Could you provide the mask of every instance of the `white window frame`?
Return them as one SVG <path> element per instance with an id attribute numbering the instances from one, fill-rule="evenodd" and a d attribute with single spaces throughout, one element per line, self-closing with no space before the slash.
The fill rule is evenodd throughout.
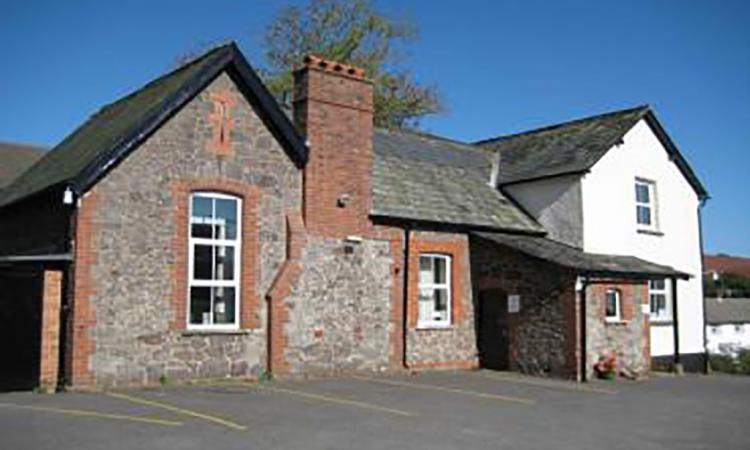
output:
<path id="1" fill-rule="evenodd" d="M 451 326 L 452 322 L 452 258 L 450 255 L 435 253 L 419 253 L 417 272 L 418 281 L 417 302 L 418 300 L 417 311 L 418 317 L 417 324 L 417 328 L 421 329 L 438 328 L 447 328 Z M 435 320 L 432 318 L 423 318 L 421 315 L 422 290 L 432 290 L 433 292 L 437 289 L 444 289 L 446 292 L 446 308 L 447 320 Z M 445 261 L 446 272 L 445 277 L 445 283 L 426 282 L 422 282 L 421 277 L 421 266 L 422 258 L 441 259 Z M 434 296 L 432 302 L 434 309 Z"/>
<path id="2" fill-rule="evenodd" d="M 605 320 L 608 322 L 622 322 L 622 314 L 621 293 L 618 289 L 612 288 L 608 288 L 605 293 Z M 611 293 L 615 293 L 615 315 L 611 316 L 607 314 L 607 302 L 608 298 Z"/>
<path id="3" fill-rule="evenodd" d="M 658 205 L 656 183 L 655 181 L 646 179 L 644 178 L 636 177 L 634 185 L 635 189 L 634 195 L 636 208 L 635 209 L 636 214 L 635 217 L 637 226 L 639 230 L 652 231 L 658 231 Z M 648 208 L 650 212 L 650 224 L 643 224 L 639 222 L 638 212 L 639 208 Z M 642 202 L 638 200 L 637 194 L 638 186 L 644 186 L 648 189 L 649 202 Z"/>
<path id="4" fill-rule="evenodd" d="M 239 329 L 240 308 L 241 302 L 240 278 L 242 261 L 242 216 L 243 206 L 241 197 L 208 191 L 192 192 L 189 198 L 189 209 L 187 230 L 188 234 L 188 279 L 186 307 L 186 319 L 187 329 L 194 330 L 235 330 Z M 236 239 L 197 238 L 192 236 L 193 198 L 200 197 L 215 199 L 224 199 L 236 201 L 236 214 L 237 218 Z M 234 288 L 235 295 L 234 316 L 234 323 L 224 324 L 191 324 L 191 287 L 223 287 Z M 233 280 L 200 280 L 194 278 L 194 254 L 196 245 L 204 245 L 233 247 L 235 256 Z M 213 299 L 210 304 L 211 319 L 213 322 Z"/>
<path id="5" fill-rule="evenodd" d="M 669 322 L 672 320 L 671 297 L 670 283 L 668 279 L 663 279 L 664 285 L 664 289 L 658 289 L 653 287 L 653 282 L 659 280 L 649 280 L 649 303 L 650 321 L 657 322 Z M 665 307 L 662 313 L 658 313 L 653 312 L 654 295 L 664 295 L 665 301 Z"/>

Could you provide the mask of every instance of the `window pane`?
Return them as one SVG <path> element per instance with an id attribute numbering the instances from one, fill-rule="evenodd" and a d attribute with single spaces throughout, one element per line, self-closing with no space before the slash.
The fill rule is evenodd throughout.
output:
<path id="1" fill-rule="evenodd" d="M 637 206 L 637 220 L 638 224 L 647 225 L 651 225 L 651 212 L 649 207 Z"/>
<path id="2" fill-rule="evenodd" d="M 652 315 L 661 316 L 666 315 L 666 296 L 663 294 L 650 294 L 650 310 Z"/>
<path id="3" fill-rule="evenodd" d="M 215 246 L 215 270 L 214 275 L 216 280 L 234 280 L 235 260 L 235 251 L 234 247 L 226 246 Z"/>
<path id="4" fill-rule="evenodd" d="M 197 325 L 209 325 L 211 317 L 210 309 L 211 299 L 211 288 L 205 287 L 192 287 L 190 290 L 190 323 Z"/>
<path id="5" fill-rule="evenodd" d="M 420 284 L 431 283 L 433 278 L 432 270 L 432 266 L 433 258 L 425 256 L 420 256 L 420 263 L 419 280 Z"/>
<path id="6" fill-rule="evenodd" d="M 214 300 L 214 324 L 233 324 L 235 321 L 235 289 L 228 287 L 219 287 L 213 288 Z"/>
<path id="7" fill-rule="evenodd" d="M 665 288 L 665 280 L 663 279 L 656 279 L 650 281 L 650 290 L 664 290 Z"/>
<path id="8" fill-rule="evenodd" d="M 606 295 L 606 317 L 615 317 L 618 315 L 617 308 L 617 294 L 613 291 L 609 291 Z"/>
<path id="9" fill-rule="evenodd" d="M 432 315 L 434 307 L 434 301 L 433 299 L 434 291 L 430 289 L 420 289 L 419 302 L 419 321 L 428 321 L 432 320 Z"/>
<path id="10" fill-rule="evenodd" d="M 650 203 L 650 197 L 649 186 L 645 184 L 636 183 L 636 198 L 637 202 L 642 203 Z"/>
<path id="11" fill-rule="evenodd" d="M 434 282 L 437 284 L 442 284 L 446 283 L 447 267 L 447 258 L 434 258 Z"/>
<path id="12" fill-rule="evenodd" d="M 213 279 L 212 266 L 212 258 L 213 246 L 205 245 L 194 245 L 194 252 L 193 278 L 200 280 L 209 280 Z"/>
<path id="13" fill-rule="evenodd" d="M 237 200 L 223 199 L 220 198 L 215 200 L 215 204 L 216 210 L 215 214 L 216 226 L 216 233 L 215 237 L 218 239 L 236 239 L 237 235 Z"/>
<path id="14" fill-rule="evenodd" d="M 435 289 L 434 293 L 435 303 L 435 311 L 447 311 L 448 305 L 448 297 L 446 289 Z"/>
<path id="15" fill-rule="evenodd" d="M 198 196 L 192 196 L 192 203 L 191 230 L 191 236 L 201 238 L 211 238 L 212 206 L 212 201 L 210 198 Z"/>

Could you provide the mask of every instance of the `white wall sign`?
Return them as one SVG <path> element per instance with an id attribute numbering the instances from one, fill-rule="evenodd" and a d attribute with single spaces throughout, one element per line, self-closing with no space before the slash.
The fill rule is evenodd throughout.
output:
<path id="1" fill-rule="evenodd" d="M 507 300 L 507 305 L 509 314 L 510 313 L 518 313 L 520 310 L 521 305 L 520 300 L 520 295 L 514 294 L 510 295 L 508 295 Z"/>

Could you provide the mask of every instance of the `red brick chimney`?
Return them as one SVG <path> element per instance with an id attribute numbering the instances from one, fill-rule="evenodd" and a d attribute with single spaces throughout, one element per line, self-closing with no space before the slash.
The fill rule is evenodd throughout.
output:
<path id="1" fill-rule="evenodd" d="M 352 235 L 365 235 L 370 227 L 369 215 L 371 208 L 373 124 L 373 86 L 364 76 L 364 70 L 314 56 L 307 56 L 304 61 L 304 66 L 294 73 L 295 89 L 293 101 L 295 122 L 300 131 L 305 134 L 310 151 L 308 162 L 304 171 L 304 214 L 307 230 L 314 234 L 340 238 Z"/>

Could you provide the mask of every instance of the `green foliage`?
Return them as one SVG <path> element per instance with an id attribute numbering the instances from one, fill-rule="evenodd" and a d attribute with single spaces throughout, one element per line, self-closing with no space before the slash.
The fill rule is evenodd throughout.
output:
<path id="1" fill-rule="evenodd" d="M 159 378 L 159 382 L 161 386 L 165 386 L 165 387 L 171 384 L 171 380 L 169 378 L 166 374 L 162 374 Z"/>
<path id="2" fill-rule="evenodd" d="M 730 355 L 722 354 L 713 354 L 709 356 L 709 360 L 710 366 L 713 371 L 731 374 L 737 374 L 750 375 L 750 349 L 744 349 L 739 352 L 736 358 Z"/>
<path id="3" fill-rule="evenodd" d="M 735 361 L 733 357 L 729 355 L 717 354 L 711 354 L 709 357 L 709 363 L 712 371 L 716 372 L 729 373 L 731 374 L 736 372 Z"/>
<path id="4" fill-rule="evenodd" d="M 738 372 L 746 375 L 750 375 L 750 349 L 746 349 L 739 352 L 737 359 Z"/>
<path id="5" fill-rule="evenodd" d="M 704 293 L 706 297 L 741 298 L 745 298 L 750 297 L 750 278 L 741 275 L 729 273 L 722 273 L 717 281 L 713 279 L 713 274 L 704 275 L 703 281 L 704 283 Z"/>
<path id="6" fill-rule="evenodd" d="M 267 61 L 270 67 L 262 73 L 264 80 L 271 91 L 279 97 L 291 91 L 293 86 L 292 71 L 299 66 L 306 55 L 312 54 L 363 68 L 374 84 L 375 125 L 392 128 L 416 127 L 421 117 L 441 111 L 441 104 L 435 87 L 420 85 L 409 71 L 398 67 L 400 46 L 416 38 L 416 28 L 410 22 L 397 20 L 387 17 L 375 9 L 370 0 L 312 0 L 304 7 L 291 6 L 284 9 L 267 27 L 264 41 Z"/>
<path id="7" fill-rule="evenodd" d="M 258 378 L 258 382 L 261 384 L 269 383 L 273 381 L 273 374 L 267 371 L 263 371 Z"/>

